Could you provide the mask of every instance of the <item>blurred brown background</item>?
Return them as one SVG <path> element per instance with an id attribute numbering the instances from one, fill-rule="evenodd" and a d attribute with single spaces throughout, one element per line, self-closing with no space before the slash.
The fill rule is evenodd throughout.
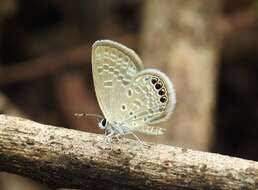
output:
<path id="1" fill-rule="evenodd" d="M 167 128 L 167 132 L 164 136 L 152 137 L 140 136 L 145 140 L 230 155 L 253 160 L 258 160 L 258 61 L 258 0 L 202 0 L 198 1 L 192 0 L 166 0 L 162 1 L 154 0 L 111 0 L 107 1 L 97 0 L 93 1 L 81 0 L 74 1 L 62 0 L 0 0 L 0 113 L 19 116 L 31 119 L 38 122 L 97 133 L 104 133 L 97 128 L 97 121 L 93 118 L 76 118 L 72 115 L 77 112 L 94 113 L 101 114 L 95 96 L 91 72 L 91 46 L 95 40 L 106 39 L 117 41 L 135 50 L 142 58 L 145 66 L 157 68 L 167 73 L 173 80 L 177 94 L 177 107 L 170 120 L 160 125 Z M 16 176 L 0 172 L 0 190 L 41 189 L 49 189 L 44 185 L 40 185 Z"/>

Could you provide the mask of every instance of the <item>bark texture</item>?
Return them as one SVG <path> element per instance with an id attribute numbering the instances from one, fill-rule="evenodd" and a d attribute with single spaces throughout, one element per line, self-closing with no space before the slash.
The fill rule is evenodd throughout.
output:
<path id="1" fill-rule="evenodd" d="M 184 1 L 178 0 L 166 0 L 162 1 L 154 0 L 145 1 L 145 12 L 143 21 L 142 52 L 144 63 L 146 65 L 160 69 L 168 74 L 173 80 L 175 86 L 177 97 L 177 106 L 175 112 L 170 121 L 166 125 L 168 132 L 162 142 L 168 144 L 172 144 L 202 150 L 208 150 L 212 143 L 213 125 L 212 127 L 215 96 L 215 86 L 217 65 L 216 65 L 219 40 L 216 28 L 216 21 L 218 14 L 219 6 L 218 8 L 219 1 L 215 1 L 199 0 L 201 1 L 191 0 Z"/>
<path id="2" fill-rule="evenodd" d="M 202 152 L 181 148 L 164 145 L 152 144 L 141 145 L 137 141 L 126 139 L 121 140 L 120 142 L 109 145 L 104 142 L 103 135 L 92 134 L 69 129 L 40 124 L 29 120 L 5 115 L 0 115 L 0 171 L 4 171 L 19 174 L 55 187 L 60 187 L 86 189 L 228 189 L 258 189 L 258 164 L 257 162 L 215 154 Z"/>

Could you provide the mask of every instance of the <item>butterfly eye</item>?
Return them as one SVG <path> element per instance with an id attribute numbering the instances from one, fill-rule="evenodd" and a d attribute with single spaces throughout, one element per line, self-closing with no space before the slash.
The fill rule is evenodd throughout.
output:
<path id="1" fill-rule="evenodd" d="M 165 103 L 167 101 L 167 97 L 166 96 L 162 96 L 160 99 L 160 102 Z"/>
<path id="2" fill-rule="evenodd" d="M 101 129 L 106 129 L 107 125 L 107 120 L 106 119 L 102 119 L 100 123 L 98 123 L 98 127 Z"/>
<path id="3" fill-rule="evenodd" d="M 153 77 L 151 81 L 152 85 L 153 84 L 157 83 L 158 79 L 159 78 Z"/>
<path id="4" fill-rule="evenodd" d="M 163 85 L 161 82 L 157 82 L 159 83 L 156 83 L 155 87 L 157 90 L 161 88 Z"/>
<path id="5" fill-rule="evenodd" d="M 101 122 L 102 126 L 105 126 L 106 124 L 106 119 L 103 119 Z"/>

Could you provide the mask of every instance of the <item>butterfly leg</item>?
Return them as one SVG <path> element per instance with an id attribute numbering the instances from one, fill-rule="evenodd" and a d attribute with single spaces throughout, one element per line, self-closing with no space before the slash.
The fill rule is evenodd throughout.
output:
<path id="1" fill-rule="evenodd" d="M 148 145 L 144 142 L 140 140 L 140 139 L 135 133 L 131 131 L 132 132 L 127 133 L 130 134 L 141 144 L 141 145 L 149 147 L 149 145 Z"/>
<path id="2" fill-rule="evenodd" d="M 141 145 L 145 145 L 146 144 L 142 141 L 140 139 L 135 133 L 131 132 L 128 134 L 131 134 Z"/>
<path id="3" fill-rule="evenodd" d="M 111 144 L 112 142 L 112 136 L 114 135 L 114 131 L 112 131 L 108 134 L 107 135 L 107 131 L 105 131 L 105 141 L 107 144 Z"/>

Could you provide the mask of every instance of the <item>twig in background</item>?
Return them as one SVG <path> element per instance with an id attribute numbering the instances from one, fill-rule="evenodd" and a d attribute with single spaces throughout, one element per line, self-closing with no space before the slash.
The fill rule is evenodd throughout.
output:
<path id="1" fill-rule="evenodd" d="M 84 45 L 86 46 L 76 48 L 62 52 L 56 53 L 52 53 L 41 57 L 34 60 L 26 61 L 7 67 L 0 67 L 0 85 L 6 85 L 14 83 L 25 80 L 30 80 L 47 75 L 51 74 L 55 72 L 59 69 L 64 68 L 69 66 L 82 65 L 90 62 L 91 58 L 91 45 Z M 117 38 L 118 42 L 119 41 L 125 42 L 125 44 L 129 44 L 130 47 L 135 47 L 138 41 L 135 35 L 131 35 L 127 34 Z"/>

